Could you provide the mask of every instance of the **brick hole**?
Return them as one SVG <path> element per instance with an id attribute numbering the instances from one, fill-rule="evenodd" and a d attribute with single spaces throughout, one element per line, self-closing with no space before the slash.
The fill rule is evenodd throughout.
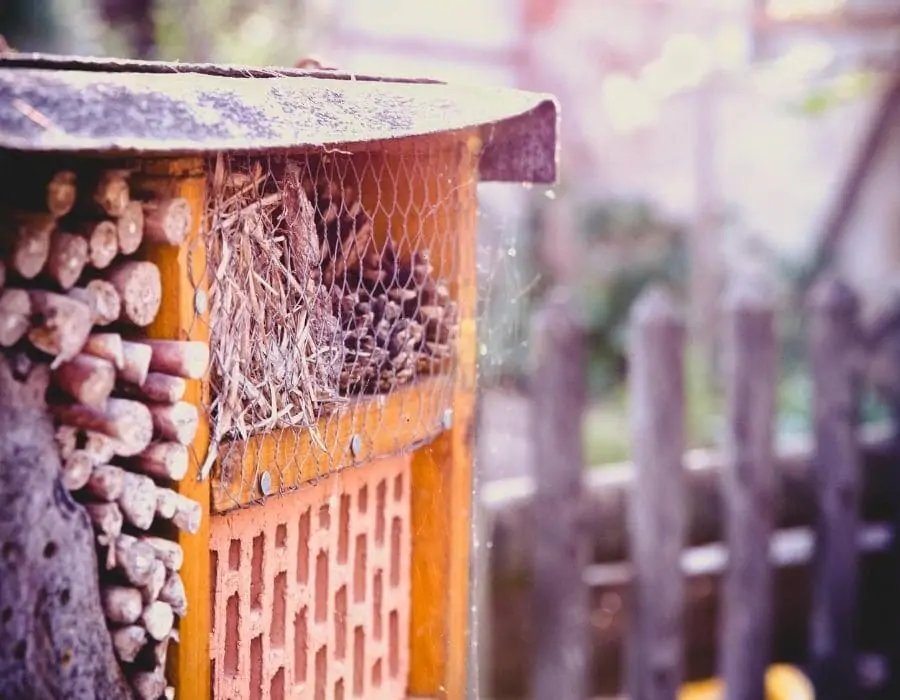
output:
<path id="1" fill-rule="evenodd" d="M 250 662 L 250 700 L 261 700 L 263 692 L 263 678 L 262 637 L 258 636 L 251 639 Z"/>
<path id="2" fill-rule="evenodd" d="M 229 547 L 228 564 L 230 570 L 236 571 L 240 568 L 241 550 L 241 541 L 236 539 L 230 541 Z"/>
<path id="3" fill-rule="evenodd" d="M 344 700 L 344 683 L 343 679 L 337 681 L 335 685 L 334 692 L 334 700 Z"/>
<path id="4" fill-rule="evenodd" d="M 350 496 L 346 494 L 341 496 L 340 509 L 340 515 L 338 539 L 338 559 L 341 564 L 345 564 L 347 561 L 348 554 L 350 519 Z"/>
<path id="5" fill-rule="evenodd" d="M 327 683 L 327 647 L 323 646 L 316 652 L 315 667 L 316 678 L 315 681 L 315 700 L 325 700 Z"/>
<path id="6" fill-rule="evenodd" d="M 358 512 L 362 515 L 366 514 L 368 503 L 368 489 L 366 485 L 363 485 L 360 489 L 358 493 L 357 500 L 357 504 Z"/>
<path id="7" fill-rule="evenodd" d="M 402 522 L 399 517 L 395 517 L 392 521 L 390 579 L 391 586 L 395 588 L 400 585 L 400 569 Z"/>
<path id="8" fill-rule="evenodd" d="M 214 698 L 218 696 L 217 690 L 217 686 L 216 681 L 218 677 L 217 670 L 217 664 L 216 659 L 211 659 L 210 668 L 210 685 L 211 693 Z"/>
<path id="9" fill-rule="evenodd" d="M 316 622 L 323 622 L 327 619 L 328 579 L 328 557 L 326 551 L 320 551 L 317 556 L 316 563 L 315 600 L 315 605 L 314 618 Z"/>
<path id="10" fill-rule="evenodd" d="M 365 590 L 367 554 L 367 543 L 365 534 L 359 534 L 356 539 L 354 577 L 354 602 L 361 602 L 365 600 Z"/>
<path id="11" fill-rule="evenodd" d="M 285 637 L 287 594 L 287 574 L 281 571 L 276 577 L 274 582 L 273 593 L 274 597 L 273 604 L 270 631 L 270 641 L 273 647 L 279 648 L 283 648 L 285 644 Z"/>
<path id="12" fill-rule="evenodd" d="M 284 700 L 285 696 L 285 670 L 282 666 L 272 678 L 270 685 L 270 700 Z"/>
<path id="13" fill-rule="evenodd" d="M 330 525 L 330 512 L 329 505 L 325 504 L 320 507 L 318 514 L 318 527 L 323 530 L 327 530 Z"/>
<path id="14" fill-rule="evenodd" d="M 385 524 L 386 490 L 386 482 L 383 478 L 377 486 L 376 495 L 376 527 L 375 536 L 376 542 L 379 546 L 383 544 L 385 535 Z"/>
<path id="15" fill-rule="evenodd" d="M 265 541 L 265 535 L 262 533 L 254 537 L 252 543 L 250 595 L 251 593 L 251 607 L 258 608 L 262 607 L 262 600 L 264 588 L 263 575 L 264 571 Z"/>
<path id="16" fill-rule="evenodd" d="M 299 518 L 297 553 L 297 565 L 296 574 L 297 582 L 301 584 L 307 584 L 309 577 L 309 541 L 311 525 L 310 518 L 310 511 L 308 510 Z"/>
<path id="17" fill-rule="evenodd" d="M 365 641 L 363 628 L 359 626 L 354 628 L 354 649 L 353 692 L 354 696 L 359 697 L 363 696 L 364 684 L 364 678 L 365 660 L 364 656 L 365 650 Z"/>
<path id="18" fill-rule="evenodd" d="M 342 586 L 338 591 L 335 597 L 335 612 L 334 616 L 335 634 L 335 654 L 337 659 L 343 659 L 346 655 L 346 636 L 347 614 L 347 590 L 346 586 Z"/>
<path id="19" fill-rule="evenodd" d="M 210 607 L 211 633 L 215 634 L 216 628 L 216 613 L 215 615 L 218 583 L 218 552 L 214 550 L 210 550 L 210 570 L 211 584 Z"/>
<path id="20" fill-rule="evenodd" d="M 403 474 L 398 474 L 394 479 L 394 500 L 399 503 L 403 497 Z"/>
<path id="21" fill-rule="evenodd" d="M 294 680 L 295 684 L 301 684 L 305 683 L 307 679 L 308 653 L 308 628 L 307 621 L 308 609 L 304 607 L 295 615 L 294 624 Z"/>
<path id="22" fill-rule="evenodd" d="M 277 526 L 276 530 L 276 534 L 275 538 L 277 547 L 282 548 L 286 546 L 287 536 L 287 528 L 286 524 L 282 523 Z"/>
<path id="23" fill-rule="evenodd" d="M 382 636 L 382 609 L 383 587 L 383 573 L 380 569 L 375 572 L 373 584 L 373 630 L 375 639 L 380 640 Z"/>
<path id="24" fill-rule="evenodd" d="M 238 595 L 235 594 L 229 597 L 226 607 L 226 620 L 224 666 L 224 670 L 227 675 L 233 677 L 237 675 L 239 662 L 240 628 L 239 611 L 239 602 Z"/>
<path id="25" fill-rule="evenodd" d="M 397 678 L 399 671 L 399 613 L 395 610 L 389 614 L 389 638 L 388 643 L 389 673 L 392 678 Z"/>
<path id="26" fill-rule="evenodd" d="M 379 688 L 381 686 L 382 678 L 382 662 L 379 658 L 375 663 L 372 668 L 372 683 L 375 688 Z"/>

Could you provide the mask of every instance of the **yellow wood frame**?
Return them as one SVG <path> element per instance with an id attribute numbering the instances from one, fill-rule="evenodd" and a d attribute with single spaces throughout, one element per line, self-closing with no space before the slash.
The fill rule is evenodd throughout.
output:
<path id="1" fill-rule="evenodd" d="M 194 213 L 193 226 L 186 244 L 180 247 L 153 245 L 147 247 L 147 258 L 157 264 L 162 274 L 163 302 L 159 314 L 147 333 L 149 338 L 209 341 L 205 246 L 202 228 L 206 183 L 205 161 L 197 158 L 146 161 L 135 179 L 140 186 L 163 196 L 181 196 L 188 200 Z M 184 551 L 185 564 L 181 573 L 190 610 L 179 626 L 180 642 L 168 656 L 168 675 L 179 698 L 210 698 L 210 674 L 211 590 L 209 538 L 210 484 L 195 479 L 205 458 L 210 436 L 205 414 L 207 384 L 193 380 L 184 399 L 200 407 L 201 423 L 191 450 L 191 461 L 188 476 L 177 484 L 178 491 L 200 503 L 205 511 L 200 530 L 193 536 L 179 531 L 176 536 Z"/>
<path id="2" fill-rule="evenodd" d="M 349 445 L 349 436 L 364 431 L 363 449 L 328 456 L 331 469 L 367 461 L 400 449 L 414 449 L 412 476 L 412 567 L 409 695 L 434 698 L 463 698 L 466 693 L 472 457 L 476 349 L 475 328 L 476 297 L 475 256 L 477 153 L 480 144 L 471 132 L 456 133 L 378 145 L 377 150 L 351 155 L 363 174 L 362 195 L 368 209 L 375 212 L 375 231 L 407 232 L 403 245 L 428 246 L 438 274 L 451 281 L 451 290 L 460 305 L 460 331 L 455 375 L 432 378 L 384 399 L 370 399 L 319 424 L 325 445 Z M 164 306 L 148 332 L 150 338 L 209 340 L 205 247 L 201 227 L 206 181 L 204 161 L 194 158 L 155 160 L 142 165 L 140 186 L 189 199 L 196 216 L 189 242 L 182 247 L 150 246 L 146 254 L 162 269 Z M 184 581 L 190 609 L 180 628 L 181 642 L 170 656 L 168 671 L 179 698 L 210 698 L 210 609 L 209 516 L 260 498 L 252 463 L 245 461 L 226 484 L 201 483 L 189 476 L 177 488 L 202 504 L 207 515 L 197 535 L 176 535 L 185 550 Z M 279 462 L 280 467 L 272 472 L 274 490 L 323 473 L 323 456 L 304 430 L 248 440 L 247 450 L 233 450 L 245 460 Z M 204 422 L 193 445 L 191 475 L 196 475 L 209 446 L 209 425 Z M 194 382 L 186 399 L 202 407 L 208 386 Z M 413 176 L 392 180 L 382 175 L 408 168 L 415 163 Z M 435 395 L 446 397 L 451 406 L 433 401 Z M 417 420 L 408 420 L 412 409 Z"/>

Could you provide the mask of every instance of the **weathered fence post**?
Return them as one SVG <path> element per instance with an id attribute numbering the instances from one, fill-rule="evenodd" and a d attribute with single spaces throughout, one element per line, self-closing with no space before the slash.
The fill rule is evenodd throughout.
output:
<path id="1" fill-rule="evenodd" d="M 811 670 L 818 700 L 848 700 L 857 696 L 857 685 L 855 669 L 858 571 L 857 548 L 858 508 L 860 489 L 860 465 L 856 431 L 860 378 L 858 355 L 857 303 L 851 289 L 835 279 L 829 278 L 816 284 L 811 292 L 810 352 L 814 391 L 815 451 L 813 475 L 818 506 L 810 635 Z"/>
<path id="2" fill-rule="evenodd" d="M 773 439 L 777 358 L 773 301 L 768 289 L 747 277 L 739 280 L 728 291 L 724 304 L 726 417 L 725 462 L 722 478 L 723 511 L 728 554 L 728 563 L 723 585 L 720 638 L 720 665 L 727 700 L 762 700 L 765 696 L 765 673 L 770 660 L 772 617 L 772 569 L 769 552 L 776 502 L 776 480 Z"/>
<path id="3" fill-rule="evenodd" d="M 568 289 L 555 288 L 535 316 L 531 337 L 533 358 L 531 393 L 532 426 L 535 450 L 536 489 L 531 524 L 534 540 L 533 581 L 533 603 L 535 651 L 531 696 L 537 700 L 585 700 L 588 696 L 587 662 L 589 651 L 589 596 L 582 576 L 589 559 L 588 540 L 583 526 L 581 489 L 583 464 L 582 425 L 586 396 L 585 336 Z"/>
<path id="4" fill-rule="evenodd" d="M 683 633 L 684 579 L 679 561 L 686 536 L 686 505 L 682 462 L 685 429 L 684 388 L 684 325 L 669 294 L 659 287 L 645 293 L 635 305 L 631 319 L 629 379 L 631 432 L 636 479 L 630 498 L 628 514 L 631 555 L 634 567 L 632 626 L 627 670 L 629 697 L 642 700 L 673 700 L 683 679 Z"/>

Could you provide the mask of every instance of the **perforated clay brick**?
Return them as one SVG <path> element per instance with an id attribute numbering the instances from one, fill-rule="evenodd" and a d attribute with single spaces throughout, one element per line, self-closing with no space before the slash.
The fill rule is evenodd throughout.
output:
<path id="1" fill-rule="evenodd" d="M 343 471 L 316 484 L 252 507 L 212 518 L 211 540 L 213 628 L 211 633 L 213 697 L 222 700 L 349 700 L 356 698 L 399 700 L 405 697 L 408 666 L 410 576 L 409 456 L 381 460 Z"/>

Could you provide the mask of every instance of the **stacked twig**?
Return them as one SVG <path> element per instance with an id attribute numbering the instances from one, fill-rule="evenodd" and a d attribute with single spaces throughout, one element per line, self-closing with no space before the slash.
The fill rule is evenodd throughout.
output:
<path id="1" fill-rule="evenodd" d="M 178 543 L 152 534 L 157 525 L 195 533 L 203 516 L 200 505 L 169 488 L 187 474 L 188 450 L 200 422 L 196 406 L 183 400 L 188 381 L 203 376 L 209 360 L 208 347 L 202 343 L 140 339 L 140 330 L 154 321 L 162 302 L 161 275 L 155 264 L 131 257 L 145 240 L 176 245 L 184 242 L 191 223 L 190 206 L 183 199 L 143 202 L 132 199 L 128 171 L 96 170 L 77 177 L 73 171 L 50 173 L 39 187 L 24 188 L 19 203 L 33 207 L 27 212 L 7 211 L 3 216 L 0 292 L 0 347 L 25 351 L 32 360 L 50 362 L 53 384 L 48 401 L 57 423 L 57 440 L 62 466 L 61 481 L 85 507 L 94 525 L 103 567 L 100 573 L 103 604 L 117 654 L 138 698 L 152 700 L 171 694 L 163 677 L 168 643 L 177 639 L 175 620 L 186 613 L 185 591 L 178 573 L 183 556 Z"/>

